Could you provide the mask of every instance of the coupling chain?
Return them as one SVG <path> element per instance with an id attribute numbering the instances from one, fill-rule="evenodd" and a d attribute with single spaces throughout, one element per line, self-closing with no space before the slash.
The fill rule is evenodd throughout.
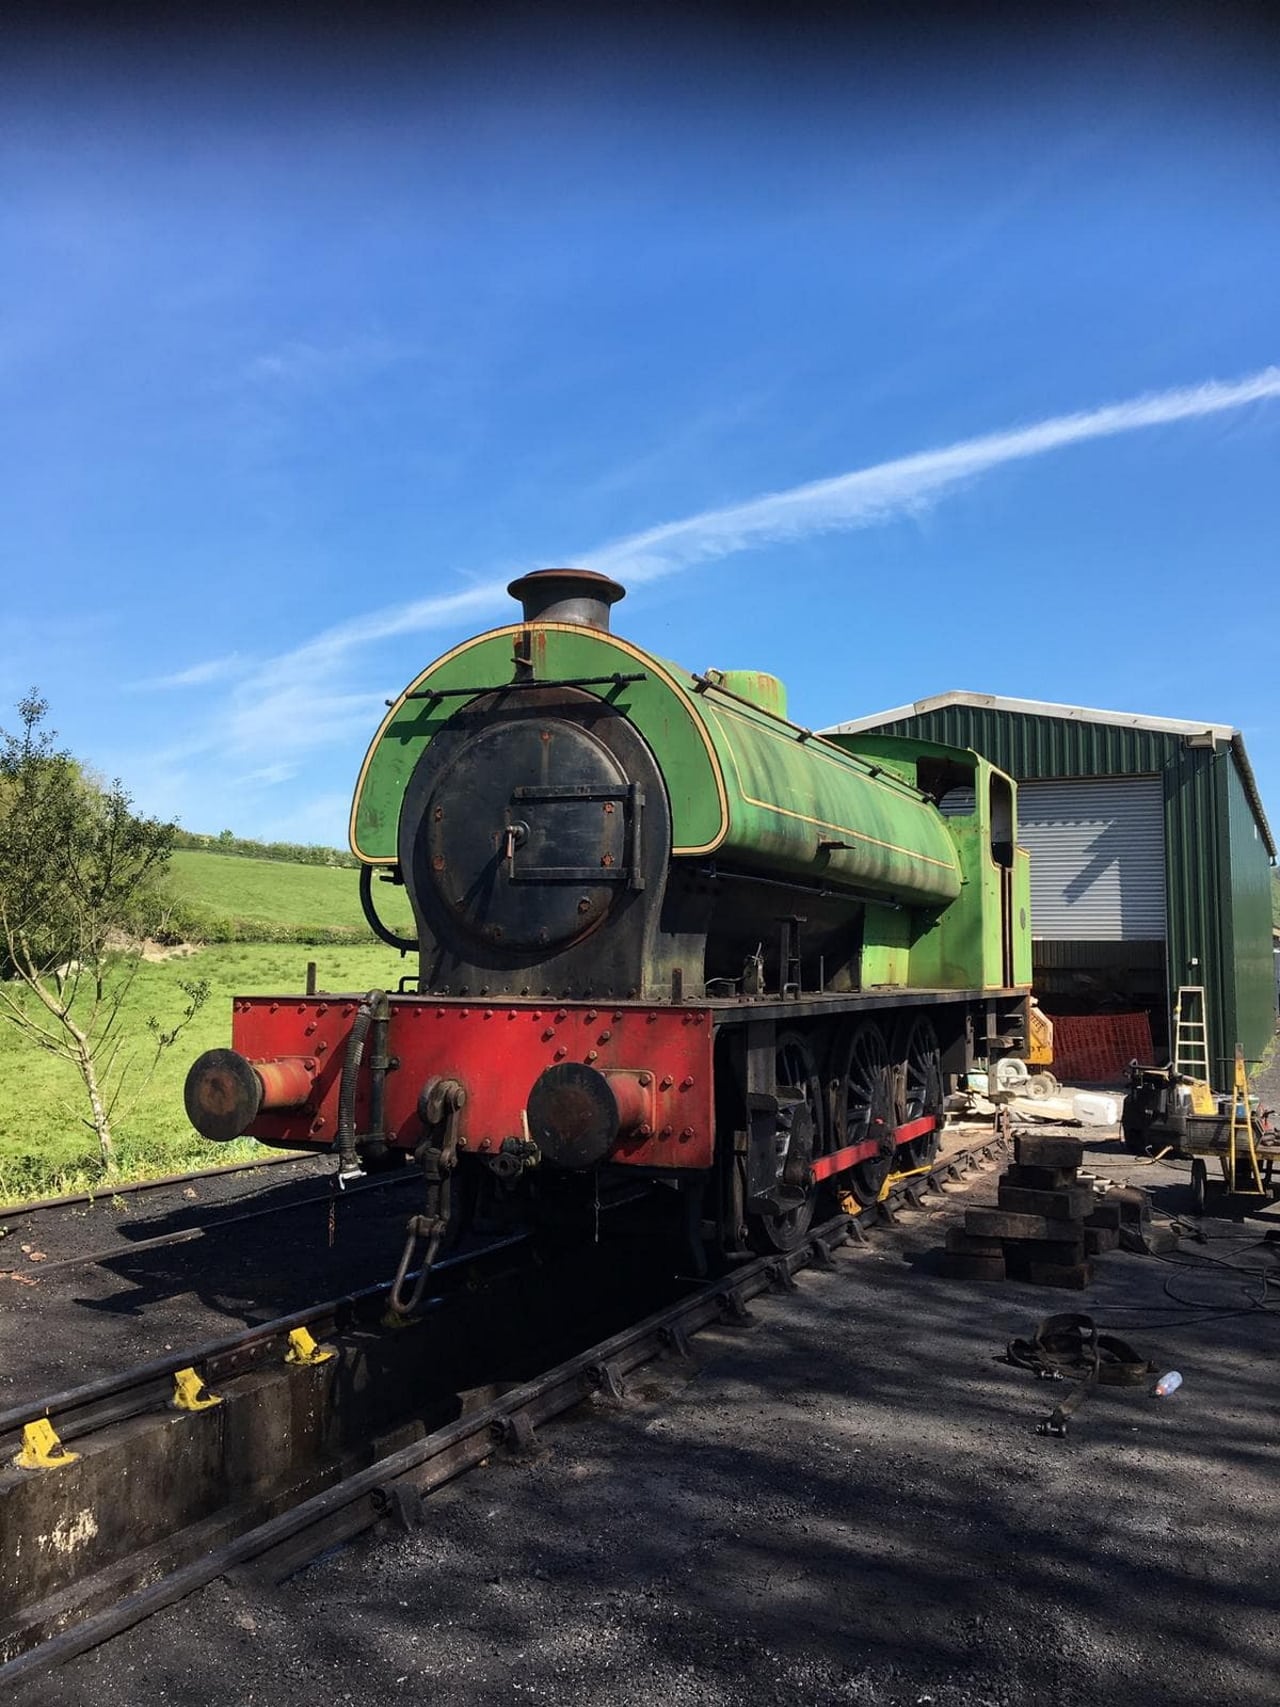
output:
<path id="1" fill-rule="evenodd" d="M 435 1079 L 425 1089 L 419 1105 L 424 1123 L 432 1133 L 441 1133 L 438 1145 L 428 1135 L 415 1153 L 423 1172 L 425 1187 L 424 1213 L 412 1215 L 407 1222 L 406 1240 L 389 1296 L 389 1309 L 397 1316 L 407 1316 L 419 1307 L 451 1219 L 451 1177 L 456 1164 L 462 1112 L 466 1102 L 466 1088 L 454 1079 Z M 405 1287 L 419 1243 L 424 1246 L 421 1265 L 410 1293 L 405 1297 Z"/>

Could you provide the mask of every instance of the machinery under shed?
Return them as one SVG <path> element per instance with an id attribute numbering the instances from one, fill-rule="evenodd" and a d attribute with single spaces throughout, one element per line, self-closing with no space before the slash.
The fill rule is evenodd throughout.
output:
<path id="1" fill-rule="evenodd" d="M 1277 852 L 1241 735 L 1230 726 L 954 691 L 837 725 L 829 734 L 884 732 L 974 748 L 1018 781 L 1019 844 L 1030 851 L 1033 987 L 1049 1012 L 1061 1014 L 1108 1012 L 1127 1005 L 1149 1012 L 1157 1056 L 1168 1055 L 1170 1003 L 1180 985 L 1203 985 L 1208 1009 L 1210 1058 L 1216 1077 L 1228 1070 L 1236 1042 L 1256 1061 L 1272 1037 L 1276 1021 L 1276 981 L 1273 969 L 1270 867 Z"/>

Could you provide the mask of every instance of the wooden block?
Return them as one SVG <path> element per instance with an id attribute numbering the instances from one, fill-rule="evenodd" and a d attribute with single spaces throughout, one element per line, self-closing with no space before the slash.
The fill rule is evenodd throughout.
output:
<path id="1" fill-rule="evenodd" d="M 1086 1225 L 1084 1244 L 1085 1254 L 1092 1256 L 1113 1250 L 1118 1247 L 1120 1237 L 1118 1227 L 1099 1227 Z"/>
<path id="2" fill-rule="evenodd" d="M 1085 1218 L 1086 1228 L 1102 1230 L 1117 1230 L 1121 1223 L 1121 1208 L 1119 1204 L 1098 1200 L 1091 1211 Z"/>
<path id="3" fill-rule="evenodd" d="M 1073 1168 L 1055 1168 L 1026 1166 L 1015 1164 L 1007 1168 L 1000 1177 L 999 1183 L 1023 1189 L 1040 1190 L 1054 1190 L 1077 1184 L 1077 1171 Z"/>
<path id="4" fill-rule="evenodd" d="M 945 1243 L 947 1251 L 958 1254 L 995 1257 L 1003 1257 L 1003 1245 L 1001 1240 L 997 1238 L 976 1236 L 957 1227 L 947 1229 Z"/>
<path id="5" fill-rule="evenodd" d="M 1147 1250 L 1153 1254 L 1166 1254 L 1179 1249 L 1179 1232 L 1175 1226 L 1157 1226 L 1149 1225 L 1141 1228 Z"/>
<path id="6" fill-rule="evenodd" d="M 1090 1187 L 1073 1186 L 1054 1191 L 1037 1191 L 1002 1185 L 998 1191 L 998 1201 L 1001 1208 L 1017 1212 L 1044 1216 L 1056 1220 L 1082 1220 L 1092 1207 L 1093 1195 Z"/>
<path id="7" fill-rule="evenodd" d="M 1150 1200 L 1146 1192 L 1138 1188 L 1129 1187 L 1125 1188 L 1115 1188 L 1108 1192 L 1103 1200 L 1103 1205 L 1118 1206 L 1120 1215 L 1120 1224 L 1139 1224 L 1149 1221 L 1151 1216 Z"/>
<path id="8" fill-rule="evenodd" d="M 1087 1261 L 1071 1265 L 1064 1265 L 1049 1263 L 1031 1263 L 1028 1277 L 1032 1284 L 1076 1290 L 1083 1290 L 1092 1281 L 1092 1267 Z"/>
<path id="9" fill-rule="evenodd" d="M 1053 1238 L 1055 1228 L 1060 1229 L 1061 1223 L 1052 1222 L 1045 1217 L 996 1209 L 975 1209 L 967 1210 L 965 1218 L 965 1231 L 975 1236 L 1004 1239 L 1037 1238 Z"/>
<path id="10" fill-rule="evenodd" d="M 1007 1277 L 1003 1257 L 970 1255 L 949 1251 L 944 1258 L 944 1273 L 951 1278 L 985 1281 L 1002 1281 Z"/>
<path id="11" fill-rule="evenodd" d="M 1039 1167 L 1075 1169 L 1080 1165 L 1083 1154 L 1082 1141 L 1072 1137 L 1053 1136 L 1031 1132 L 1019 1132 L 1014 1137 L 1015 1160 L 1019 1164 Z"/>
<path id="12" fill-rule="evenodd" d="M 1074 1237 L 1063 1237 L 1046 1239 L 1008 1240 L 1004 1241 L 1004 1251 L 1007 1262 L 1015 1257 L 1027 1261 L 1036 1261 L 1070 1265 L 1083 1261 L 1085 1256 L 1084 1239 L 1078 1232 Z"/>
<path id="13" fill-rule="evenodd" d="M 1032 1270 L 1044 1267 L 1071 1268 L 1079 1266 L 1085 1259 L 1084 1242 L 1061 1244 L 1055 1241 L 1007 1241 L 1005 1245 L 1006 1274 L 1010 1278 L 1027 1281 L 1032 1280 Z"/>

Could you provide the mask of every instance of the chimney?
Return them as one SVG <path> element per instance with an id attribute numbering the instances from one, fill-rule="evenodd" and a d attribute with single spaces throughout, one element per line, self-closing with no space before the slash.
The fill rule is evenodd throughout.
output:
<path id="1" fill-rule="evenodd" d="M 507 591 L 521 602 L 523 619 L 527 623 L 567 623 L 584 625 L 606 632 L 610 629 L 610 607 L 625 596 L 625 587 L 607 576 L 593 571 L 573 568 L 552 568 L 529 573 L 510 583 Z"/>

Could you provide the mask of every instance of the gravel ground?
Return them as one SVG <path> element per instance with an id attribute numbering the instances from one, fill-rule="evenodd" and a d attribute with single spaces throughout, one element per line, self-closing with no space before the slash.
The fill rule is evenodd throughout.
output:
<path id="1" fill-rule="evenodd" d="M 673 1361 L 637 1380 L 622 1406 L 590 1405 L 549 1430 L 532 1458 L 493 1457 L 486 1468 L 432 1497 L 425 1526 L 410 1536 L 371 1536 L 269 1593 L 222 1583 L 32 1687 L 20 1707 L 145 1707 L 229 1700 L 267 1704 L 544 1701 L 596 1704 L 833 1703 L 990 1707 L 1130 1701 L 1272 1707 L 1277 1699 L 1276 1315 L 1250 1306 L 1262 1283 L 1202 1261 L 1266 1264 L 1258 1242 L 1280 1211 L 1208 1223 L 1216 1241 L 1166 1262 L 1117 1252 L 1102 1259 L 1086 1295 L 944 1280 L 937 1271 L 943 1226 L 965 1205 L 994 1199 L 994 1173 L 928 1216 L 912 1215 L 827 1273 L 805 1272 L 796 1294 L 757 1301 L 752 1326 L 699 1335 L 691 1364 Z M 1186 1382 L 1164 1401 L 1144 1389 L 1099 1390 L 1059 1441 L 1035 1433 L 1057 1392 L 999 1360 L 1006 1341 L 1059 1308 L 1088 1310 Z M 1089 1149 L 1095 1167 L 1149 1185 L 1174 1214 L 1186 1208 L 1186 1167 L 1145 1166 L 1105 1139 Z"/>

